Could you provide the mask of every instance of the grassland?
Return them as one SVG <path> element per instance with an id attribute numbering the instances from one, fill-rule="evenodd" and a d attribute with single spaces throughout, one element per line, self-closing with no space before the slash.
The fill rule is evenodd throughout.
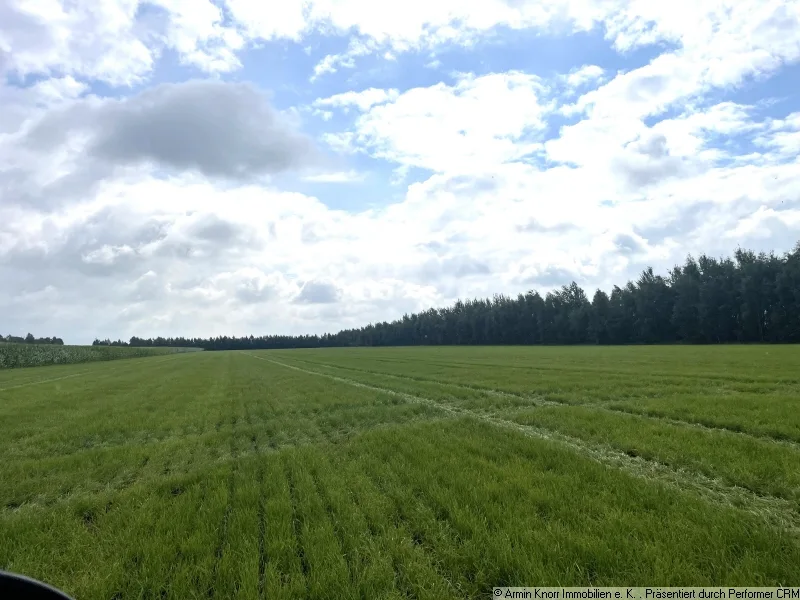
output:
<path id="1" fill-rule="evenodd" d="M 479 598 L 496 585 L 799 585 L 800 570 L 800 347 L 529 348 L 410 348 L 200 353 L 0 372 L 0 567 L 51 582 L 79 598 Z"/>
<path id="2" fill-rule="evenodd" d="M 152 356 L 192 351 L 197 349 L 181 348 L 105 346 L 85 346 L 0 343 L 0 369 L 34 367 L 61 364 L 73 364 Z"/>

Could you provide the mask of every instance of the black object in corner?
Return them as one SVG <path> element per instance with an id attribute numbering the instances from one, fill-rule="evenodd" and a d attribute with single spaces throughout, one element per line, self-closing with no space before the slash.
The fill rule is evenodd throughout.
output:
<path id="1" fill-rule="evenodd" d="M 69 596 L 51 586 L 27 577 L 21 575 L 0 571 L 0 597 L 4 600 L 72 600 Z"/>

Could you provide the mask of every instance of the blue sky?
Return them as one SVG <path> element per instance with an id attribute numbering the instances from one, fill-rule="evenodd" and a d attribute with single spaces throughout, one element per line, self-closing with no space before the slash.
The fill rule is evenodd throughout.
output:
<path id="1" fill-rule="evenodd" d="M 730 255 L 737 246 L 784 253 L 800 238 L 800 0 L 772 0 L 643 2 L 576 0 L 454 0 L 369 3 L 365 0 L 289 0 L 275 5 L 247 0 L 104 0 L 39 3 L 7 0 L 0 8 L 0 214 L 0 280 L 0 330 L 58 336 L 78 343 L 101 337 L 325 332 L 387 319 L 461 298 L 551 288 L 575 280 L 589 291 L 627 282 L 648 265 L 663 271 L 692 254 Z"/>

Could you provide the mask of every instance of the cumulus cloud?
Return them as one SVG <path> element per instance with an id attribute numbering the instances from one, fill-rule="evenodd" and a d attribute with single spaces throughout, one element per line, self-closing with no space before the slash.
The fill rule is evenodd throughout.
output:
<path id="1" fill-rule="evenodd" d="M 344 101 L 365 106 L 364 111 L 356 120 L 354 134 L 332 139 L 336 148 L 345 145 L 366 150 L 375 156 L 393 161 L 405 166 L 420 167 L 436 171 L 471 170 L 521 158 L 539 149 L 537 134 L 544 128 L 545 116 L 550 109 L 546 87 L 538 77 L 520 72 L 510 72 L 477 77 L 465 75 L 453 86 L 442 84 L 408 90 L 392 99 L 392 90 L 379 94 L 375 90 L 329 101 L 339 103 Z"/>
<path id="2" fill-rule="evenodd" d="M 614 158 L 614 166 L 631 186 L 636 189 L 656 183 L 667 178 L 679 175 L 682 171 L 690 169 L 688 163 L 679 157 L 671 156 L 667 143 L 666 137 L 662 134 L 653 134 L 626 145 L 620 155 Z"/>
<path id="3" fill-rule="evenodd" d="M 375 105 L 384 103 L 391 100 L 396 100 L 399 94 L 398 89 L 392 89 L 386 90 L 378 88 L 369 88 L 358 92 L 354 91 L 350 91 L 325 98 L 318 99 L 314 101 L 313 105 L 317 107 L 338 107 L 347 109 L 352 106 L 357 107 L 360 111 L 365 111 Z"/>
<path id="4" fill-rule="evenodd" d="M 285 117 L 272 108 L 265 95 L 251 85 L 204 81 L 164 84 L 121 99 L 86 96 L 79 98 L 53 97 L 53 88 L 72 95 L 80 92 L 69 82 L 55 81 L 49 86 L 38 84 L 35 89 L 25 89 L 22 97 L 45 102 L 39 107 L 28 105 L 19 108 L 19 118 L 5 121 L 10 133 L 0 139 L 0 203 L 45 207 L 54 207 L 69 202 L 77 202 L 97 195 L 107 183 L 116 179 L 136 181 L 145 173 L 157 172 L 164 176 L 184 176 L 189 174 L 236 183 L 264 179 L 279 173 L 319 168 L 325 163 L 312 140 L 295 129 Z"/>
<path id="5" fill-rule="evenodd" d="M 647 264 L 664 270 L 690 253 L 726 254 L 739 245 L 760 250 L 788 250 L 800 235 L 800 125 L 795 98 L 773 99 L 768 77 L 800 60 L 797 0 L 679 1 L 678 5 L 615 0 L 384 2 L 310 0 L 264 3 L 246 1 L 50 2 L 47 9 L 13 0 L 0 4 L 0 282 L 0 330 L 41 329 L 83 343 L 95 336 L 317 333 L 383 320 L 467 297 L 558 287 L 573 280 L 589 288 L 622 284 Z M 582 56 L 559 71 L 497 71 L 503 61 L 482 63 L 482 47 L 500 27 L 522 30 L 542 40 L 582 31 L 606 40 L 607 52 Z M 251 79 L 258 56 L 244 54 L 260 44 L 276 43 L 260 51 L 288 57 L 286 39 L 309 48 L 310 59 L 274 68 L 258 87 L 231 81 Z M 321 163 L 310 134 L 340 155 L 334 167 Z M 184 75 L 188 71 L 224 74 L 220 79 L 153 84 Z M 352 80 L 339 69 L 375 63 Z M 344 210 L 350 192 L 369 209 Z M 381 184 L 392 172 L 405 177 L 393 187 Z M 608 58 L 624 53 L 626 65 Z M 310 113 L 310 128 L 297 122 Z M 437 70 L 424 67 L 435 56 Z"/>
<path id="6" fill-rule="evenodd" d="M 521 283 L 547 288 L 556 287 L 567 285 L 577 279 L 582 279 L 581 274 L 573 270 L 556 266 L 548 266 L 520 278 Z"/>
<path id="7" fill-rule="evenodd" d="M 604 69 L 597 65 L 585 65 L 573 70 L 567 75 L 565 77 L 566 82 L 570 88 L 578 88 L 598 81 L 604 74 Z"/>
<path id="8" fill-rule="evenodd" d="M 646 248 L 646 244 L 641 237 L 624 233 L 619 233 L 614 238 L 614 244 L 619 250 L 620 254 L 627 256 L 645 253 Z"/>
<path id="9" fill-rule="evenodd" d="M 181 171 L 194 170 L 205 175 L 243 179 L 306 165 L 312 160 L 313 146 L 309 139 L 293 131 L 283 123 L 262 94 L 250 85 L 224 83 L 216 81 L 191 81 L 177 84 L 164 84 L 123 100 L 86 99 L 47 114 L 27 133 L 26 142 L 29 147 L 40 150 L 64 147 L 76 138 L 83 139 L 83 153 L 99 162 L 123 165 L 152 164 Z"/>
<path id="10" fill-rule="evenodd" d="M 367 175 L 351 169 L 347 171 L 329 171 L 316 173 L 304 176 L 302 180 L 317 183 L 350 183 L 363 181 Z"/>
<path id="11" fill-rule="evenodd" d="M 31 74 L 46 75 L 63 74 L 100 80 L 113 85 L 129 86 L 144 81 L 151 72 L 164 48 L 172 50 L 185 62 L 210 72 L 226 72 L 241 65 L 235 53 L 243 47 L 245 39 L 235 28 L 224 26 L 221 8 L 210 0 L 155 0 L 148 2 L 121 0 L 56 0 L 45 4 L 10 0 L 0 5 L 0 53 L 5 56 L 3 68 L 24 76 Z"/>
<path id="12" fill-rule="evenodd" d="M 554 233 L 556 234 L 569 232 L 575 229 L 574 225 L 570 223 L 565 223 L 545 224 L 534 218 L 533 218 L 522 224 L 516 225 L 516 230 L 521 232 L 543 234 Z"/>
<path id="13" fill-rule="evenodd" d="M 209 0 L 156 0 L 146 3 L 123 1 L 54 1 L 47 9 L 13 0 L 0 7 L 0 49 L 8 53 L 14 48 L 11 67 L 22 73 L 78 72 L 115 83 L 137 82 L 149 73 L 163 48 L 174 50 L 184 62 L 209 71 L 226 72 L 241 65 L 237 55 L 245 46 L 275 40 L 301 41 L 315 34 L 353 34 L 345 52 L 325 56 L 315 68 L 315 76 L 354 66 L 357 58 L 374 53 L 393 55 L 413 50 L 432 49 L 445 45 L 472 45 L 482 36 L 502 27 L 518 30 L 533 29 L 562 35 L 602 27 L 614 47 L 621 51 L 662 42 L 677 45 L 709 60 L 704 68 L 715 71 L 715 78 L 740 77 L 741 70 L 756 67 L 775 68 L 787 53 L 796 53 L 797 10 L 793 2 L 749 0 L 710 2 L 682 0 L 676 5 L 652 6 L 645 2 L 564 0 L 542 3 L 535 0 L 510 0 L 472 1 L 454 0 L 369 3 L 365 0 L 287 0 L 278 4 L 233 0 L 216 3 Z M 743 61 L 714 61 L 732 51 L 741 51 Z M 768 41 L 773 53 L 762 52 Z"/>
<path id="14" fill-rule="evenodd" d="M 747 171 L 728 173 L 732 180 L 725 185 L 707 176 L 686 181 L 696 197 L 715 201 L 694 221 L 671 222 L 680 212 L 669 195 L 650 204 L 624 203 L 617 207 L 601 205 L 599 191 L 582 190 L 584 208 L 577 212 L 571 202 L 519 202 L 515 193 L 521 186 L 551 200 L 564 192 L 564 184 L 531 167 L 502 176 L 490 195 L 479 191 L 458 200 L 459 211 L 442 226 L 433 215 L 452 199 L 447 187 L 469 188 L 468 177 L 460 175 L 424 182 L 402 203 L 363 213 L 338 212 L 309 197 L 253 187 L 211 190 L 204 185 L 151 181 L 107 190 L 93 205 L 69 206 L 51 214 L 0 208 L 0 298 L 6 327 L 36 320 L 80 342 L 97 335 L 213 334 L 323 331 L 396 317 L 404 312 L 442 304 L 455 298 L 517 292 L 533 287 L 543 290 L 575 280 L 586 286 L 620 284 L 644 264 L 682 259 L 687 252 L 723 253 L 740 244 L 771 245 L 768 234 L 781 235 L 785 241 L 797 227 L 798 203 L 779 211 L 787 192 L 800 197 L 797 179 L 766 176 L 783 184 L 769 188 L 747 187 Z M 764 203 L 773 208 L 754 222 L 750 217 Z M 532 235 L 520 223 L 548 229 L 548 233 Z M 40 296 L 57 309 L 52 315 L 42 310 Z M 794 166 L 777 165 L 774 172 L 789 174 Z M 723 239 L 719 231 L 734 230 L 737 237 Z M 319 313 L 325 307 L 337 306 L 335 312 Z M 748 200 L 732 203 L 744 193 Z"/>
<path id="15" fill-rule="evenodd" d="M 302 304 L 333 304 L 339 301 L 341 293 L 340 289 L 332 283 L 321 281 L 310 281 L 305 283 L 294 300 L 295 303 Z"/>
<path id="16" fill-rule="evenodd" d="M 800 112 L 795 112 L 782 119 L 777 119 L 770 123 L 767 130 L 757 138 L 756 142 L 760 145 L 778 151 L 782 158 L 792 159 L 800 154 Z"/>
<path id="17" fill-rule="evenodd" d="M 489 265 L 478 259 L 467 256 L 454 256 L 454 257 L 430 259 L 420 266 L 415 275 L 423 283 L 431 283 L 440 282 L 446 279 L 452 278 L 459 279 L 466 277 L 488 275 L 492 272 Z"/>

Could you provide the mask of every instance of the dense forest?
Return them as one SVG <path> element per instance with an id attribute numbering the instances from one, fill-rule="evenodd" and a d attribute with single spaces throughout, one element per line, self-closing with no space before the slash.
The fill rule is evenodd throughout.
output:
<path id="1" fill-rule="evenodd" d="M 782 256 L 738 249 L 733 258 L 717 259 L 703 255 L 696 259 L 689 257 L 683 266 L 676 266 L 665 276 L 655 274 L 652 268 L 645 269 L 638 278 L 622 287 L 615 286 L 610 294 L 598 289 L 591 298 L 575 282 L 543 295 L 531 290 L 514 298 L 498 294 L 493 299 L 459 300 L 454 305 L 404 316 L 390 323 L 384 322 L 333 334 L 293 336 L 280 335 L 237 337 L 130 339 L 130 346 L 191 346 L 211 350 L 354 346 L 486 344 L 592 344 L 721 343 L 746 342 L 779 343 L 800 342 L 800 246 L 799 242 L 793 251 Z M 95 344 L 126 345 L 124 343 L 95 340 Z"/>
<path id="2" fill-rule="evenodd" d="M 22 337 L 11 335 L 4 336 L 0 335 L 0 342 L 13 343 L 41 344 L 54 345 L 64 345 L 63 339 L 56 337 L 35 338 L 30 332 L 24 338 Z"/>

